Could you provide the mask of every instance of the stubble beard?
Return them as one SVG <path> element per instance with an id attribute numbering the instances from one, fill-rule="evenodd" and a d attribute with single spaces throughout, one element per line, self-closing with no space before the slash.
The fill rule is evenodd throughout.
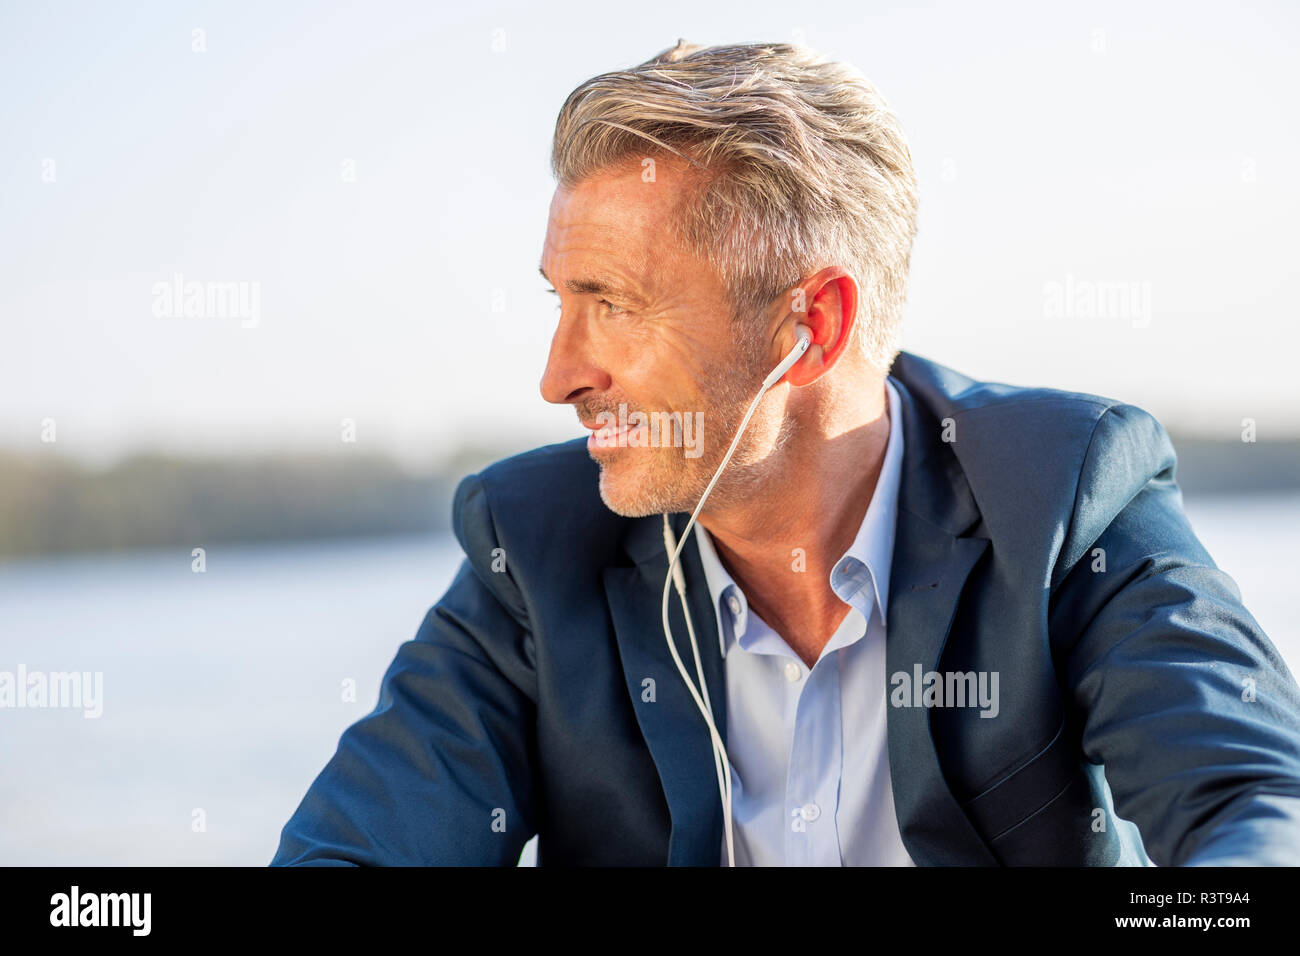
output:
<path id="1" fill-rule="evenodd" d="M 703 410 L 699 458 L 686 457 L 687 447 L 624 447 L 600 457 L 592 456 L 601 466 L 599 486 L 602 500 L 611 511 L 628 518 L 693 511 L 725 455 L 744 416 L 762 384 L 761 356 L 754 351 L 739 361 L 711 366 L 702 377 L 705 387 L 698 400 Z M 761 405 L 748 425 L 728 465 L 707 500 L 709 509 L 723 509 L 752 498 L 766 474 L 765 460 L 788 441 L 795 425 L 788 417 L 780 424 L 775 442 L 767 443 L 760 437 L 771 430 Z"/>

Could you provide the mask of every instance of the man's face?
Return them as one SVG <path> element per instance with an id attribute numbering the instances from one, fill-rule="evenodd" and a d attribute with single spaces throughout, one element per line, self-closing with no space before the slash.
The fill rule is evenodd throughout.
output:
<path id="1" fill-rule="evenodd" d="M 546 401 L 572 404 L 585 427 L 613 424 L 588 440 L 589 453 L 601 466 L 600 491 L 605 504 L 619 515 L 636 516 L 692 510 L 705 489 L 766 373 L 767 333 L 757 326 L 737 342 L 729 317 L 732 308 L 716 270 L 687 251 L 674 238 L 668 224 L 687 173 L 679 166 L 658 162 L 654 182 L 644 182 L 639 164 L 598 174 L 570 189 L 558 188 L 551 204 L 541 268 L 558 294 L 559 319 L 540 388 Z M 724 503 L 744 481 L 742 470 L 763 428 L 757 414 L 724 479 L 709 499 L 711 505 Z M 634 427 L 620 431 L 619 424 L 630 418 Z M 681 421 L 680 434 L 671 422 Z"/>

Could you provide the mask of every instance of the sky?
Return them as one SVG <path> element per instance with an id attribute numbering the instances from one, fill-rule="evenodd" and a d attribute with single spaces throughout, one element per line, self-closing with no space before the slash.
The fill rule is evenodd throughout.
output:
<path id="1" fill-rule="evenodd" d="M 1235 440 L 1249 416 L 1260 440 L 1300 436 L 1300 394 L 1292 365 L 1300 316 L 1300 143 L 1294 99 L 1300 86 L 1300 16 L 1295 5 L 901 3 L 853 2 L 784 4 L 426 3 L 5 3 L 0 17 L 0 449 L 49 450 L 101 462 L 138 450 L 236 453 L 337 448 L 345 418 L 362 446 L 422 466 L 465 444 L 527 446 L 584 435 L 571 408 L 546 404 L 537 390 L 557 315 L 537 269 L 552 191 L 548 152 L 556 113 L 570 90 L 592 75 L 637 64 L 674 43 L 801 42 L 865 72 L 901 117 L 917 169 L 921 202 L 902 346 L 979 379 L 1083 390 L 1141 405 L 1174 430 Z M 213 315 L 191 316 L 166 297 L 175 280 L 234 284 L 239 297 Z"/>

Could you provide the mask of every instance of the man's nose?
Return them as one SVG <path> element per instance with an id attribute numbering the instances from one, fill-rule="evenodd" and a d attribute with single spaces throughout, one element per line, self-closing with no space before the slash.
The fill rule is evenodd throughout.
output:
<path id="1" fill-rule="evenodd" d="M 574 404 L 593 391 L 600 392 L 610 388 L 611 378 L 593 358 L 590 340 L 583 332 L 578 323 L 562 319 L 553 337 L 545 370 L 540 383 L 541 396 L 548 402 L 556 404 Z"/>

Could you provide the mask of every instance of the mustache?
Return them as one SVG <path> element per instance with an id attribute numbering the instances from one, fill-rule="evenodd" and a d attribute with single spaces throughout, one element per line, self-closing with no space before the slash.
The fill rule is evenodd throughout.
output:
<path id="1" fill-rule="evenodd" d="M 579 403 L 574 407 L 581 424 L 582 419 L 595 420 L 600 416 L 606 414 L 619 417 L 621 407 L 628 416 L 638 412 L 648 416 L 649 412 L 624 401 L 613 403 Z"/>

